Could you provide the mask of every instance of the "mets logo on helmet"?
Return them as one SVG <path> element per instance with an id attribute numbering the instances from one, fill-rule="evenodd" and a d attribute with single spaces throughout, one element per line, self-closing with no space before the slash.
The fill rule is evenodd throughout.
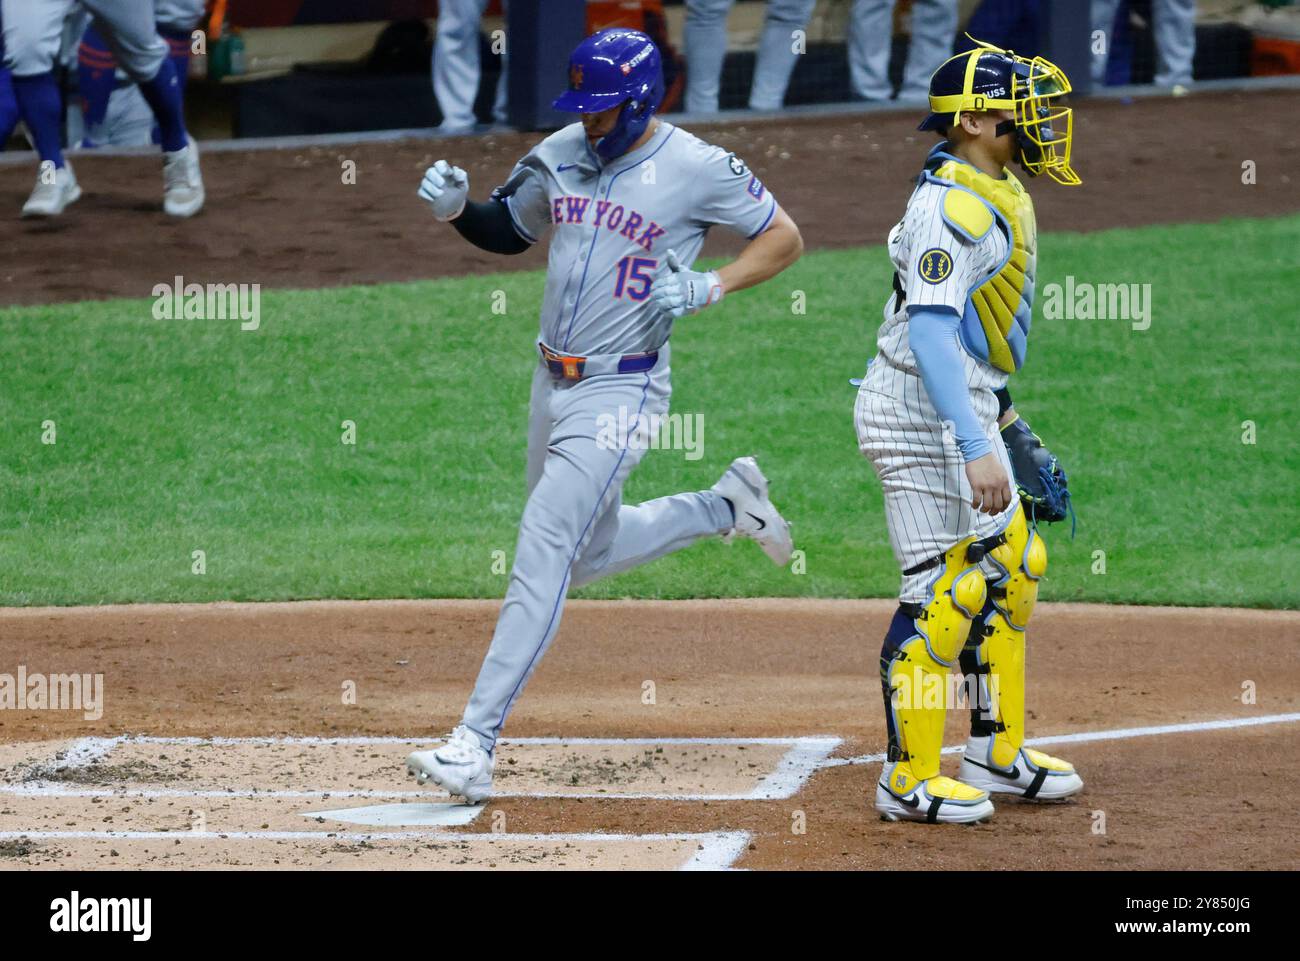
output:
<path id="1" fill-rule="evenodd" d="M 580 89 L 583 81 L 583 66 L 575 64 L 571 66 L 570 73 L 570 84 L 572 89 Z"/>
<path id="2" fill-rule="evenodd" d="M 952 271 L 953 263 L 949 254 L 941 248 L 931 248 L 923 253 L 918 263 L 918 272 L 924 281 L 931 284 L 938 284 L 947 278 Z"/>

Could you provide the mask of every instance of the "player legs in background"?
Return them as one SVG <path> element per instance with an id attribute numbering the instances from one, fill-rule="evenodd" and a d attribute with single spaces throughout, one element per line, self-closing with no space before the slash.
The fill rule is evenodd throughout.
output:
<path id="1" fill-rule="evenodd" d="M 84 130 L 81 146 L 87 148 L 109 145 L 122 146 L 136 146 L 148 144 L 153 123 L 152 113 L 132 85 L 120 85 L 118 68 L 110 47 L 93 23 L 88 25 L 80 40 L 77 53 L 78 92 L 81 105 Z M 131 116 L 131 122 L 123 123 L 123 98 L 130 98 L 138 107 L 124 112 Z M 108 121 L 111 103 L 115 107 L 113 124 Z M 112 103 L 116 94 L 117 104 Z"/>
<path id="2" fill-rule="evenodd" d="M 1100 86 L 1106 83 L 1108 61 L 1116 33 L 1115 21 L 1123 0 L 1091 0 L 1090 7 L 1091 26 L 1094 37 L 1100 36 L 1104 42 L 1100 45 L 1093 44 L 1090 49 L 1094 51 L 1091 64 L 1092 78 L 1094 85 Z"/>
<path id="3" fill-rule="evenodd" d="M 53 69 L 60 48 L 63 20 L 69 5 L 68 0 L 0 0 L 5 52 L 4 66 L 11 71 L 15 100 L 41 162 L 36 184 L 22 211 L 24 217 L 57 215 L 82 195 L 75 176 L 62 153 L 62 99 Z"/>
<path id="4" fill-rule="evenodd" d="M 719 93 L 720 79 L 727 46 L 726 20 L 734 0 L 686 0 L 685 47 L 687 77 L 685 99 L 685 108 L 688 113 L 716 113 L 719 108 Z"/>
<path id="5" fill-rule="evenodd" d="M 927 99 L 930 76 L 952 53 L 958 22 L 958 0 L 916 0 L 912 8 L 910 42 L 899 99 Z"/>
<path id="6" fill-rule="evenodd" d="M 439 130 L 445 133 L 472 131 L 476 123 L 474 105 L 481 77 L 480 48 L 480 23 L 488 0 L 442 0 L 439 6 L 432 64 L 432 85 L 442 118 Z M 506 121 L 507 76 L 504 57 L 494 99 L 493 116 L 498 124 Z"/>
<path id="7" fill-rule="evenodd" d="M 799 54 L 795 50 L 795 32 L 805 30 L 815 5 L 815 0 L 768 0 L 764 29 L 760 40 L 749 104 L 750 109 L 769 111 L 779 110 L 783 106 L 789 82 Z"/>
<path id="8" fill-rule="evenodd" d="M 1153 82 L 1157 86 L 1176 90 L 1189 87 L 1193 81 L 1193 63 L 1195 51 L 1195 28 L 1196 0 L 1152 0 L 1152 26 L 1157 56 L 1157 67 Z M 1092 76 L 1094 84 L 1099 86 L 1106 83 L 1119 84 L 1130 82 L 1127 65 L 1113 65 L 1112 60 L 1121 42 L 1129 7 L 1123 0 L 1091 0 L 1091 24 L 1094 35 L 1101 33 L 1105 41 L 1104 48 L 1092 57 Z"/>
<path id="9" fill-rule="evenodd" d="M 203 17 L 205 9 L 205 0 L 156 0 L 155 17 L 158 32 L 168 42 L 170 58 L 176 70 L 176 74 L 183 91 L 187 83 L 189 63 L 193 41 L 193 32 Z"/>
<path id="10" fill-rule="evenodd" d="M 5 150 L 5 145 L 13 134 L 20 117 L 17 102 L 15 98 L 10 71 L 0 66 L 0 151 Z"/>
<path id="11" fill-rule="evenodd" d="M 1193 81 L 1192 69 L 1195 50 L 1195 27 L 1196 5 L 1195 0 L 1153 0 L 1153 26 L 1157 56 L 1157 71 L 1153 80 L 1156 86 L 1170 88 L 1189 87 Z"/>
<path id="12" fill-rule="evenodd" d="M 168 54 L 183 98 L 187 86 L 194 31 L 202 18 L 205 10 L 205 0 L 156 0 L 155 14 L 157 31 L 168 44 Z M 161 129 L 156 126 L 152 132 L 152 138 L 155 143 L 161 143 Z"/>
<path id="13" fill-rule="evenodd" d="M 125 81 L 125 75 L 119 72 L 111 50 L 101 31 L 92 23 L 87 27 L 78 49 L 78 83 L 86 133 L 81 146 L 88 148 L 100 146 L 138 146 L 161 143 L 162 135 L 152 110 L 137 87 Z M 202 17 L 204 9 L 203 0 L 158 0 L 156 7 L 157 30 L 168 46 L 168 53 L 183 98 L 188 73 L 193 31 Z"/>
<path id="14" fill-rule="evenodd" d="M 878 102 L 890 99 L 891 89 L 888 73 L 892 36 L 894 0 L 855 0 L 851 9 L 847 40 L 847 48 L 851 90 L 855 96 L 868 101 Z"/>
<path id="15" fill-rule="evenodd" d="M 6 144 L 12 135 L 20 118 L 18 106 L 14 92 L 11 73 L 4 64 L 3 22 L 0 17 L 0 152 L 4 151 Z"/>
<path id="16" fill-rule="evenodd" d="M 734 0 L 687 0 L 685 31 L 687 81 L 685 108 L 690 113 L 717 113 L 720 105 L 720 80 L 727 48 L 726 20 Z M 764 27 L 756 60 L 749 107 L 756 110 L 778 110 L 783 104 L 790 77 L 798 55 L 793 48 L 793 31 L 805 29 L 816 0 L 769 0 L 766 9 Z"/>
<path id="17" fill-rule="evenodd" d="M 55 216 L 80 195 L 80 189 L 61 152 L 61 98 L 52 70 L 60 44 L 64 17 L 71 7 L 70 0 L 0 0 L 3 4 L 4 30 L 8 63 L 13 71 L 16 97 L 43 163 L 38 183 L 23 211 L 25 216 Z M 152 0 L 82 0 L 84 6 L 94 15 L 119 64 L 138 84 L 160 125 L 164 155 L 164 211 L 174 216 L 190 216 L 202 208 L 204 193 L 196 148 L 186 133 L 179 85 L 164 42 L 155 32 Z"/>
<path id="18" fill-rule="evenodd" d="M 113 50 L 117 64 L 135 81 L 159 124 L 164 161 L 164 212 L 177 217 L 189 217 L 201 210 L 205 198 L 197 147 L 187 133 L 183 113 L 182 87 L 166 43 L 155 30 L 153 0 L 81 0 L 93 15 Z"/>
<path id="19" fill-rule="evenodd" d="M 851 88 L 855 96 L 870 101 L 890 100 L 891 88 L 888 73 L 892 41 L 894 0 L 853 0 L 847 43 Z M 898 98 L 923 98 L 927 95 L 930 76 L 951 53 L 958 20 L 957 0 L 917 0 L 913 7 L 910 42 L 902 87 Z"/>

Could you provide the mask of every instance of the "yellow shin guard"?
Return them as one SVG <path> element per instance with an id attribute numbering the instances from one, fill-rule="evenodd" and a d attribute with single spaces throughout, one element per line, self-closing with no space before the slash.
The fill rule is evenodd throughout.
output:
<path id="1" fill-rule="evenodd" d="M 936 566 L 940 567 L 927 603 L 900 605 L 885 641 L 881 659 L 881 673 L 889 740 L 890 761 L 908 760 L 913 777 L 922 780 L 937 776 L 948 702 L 946 680 L 952 665 L 960 656 L 975 617 L 986 604 L 986 580 L 976 565 L 966 555 L 975 538 L 968 538 L 948 550 Z"/>
<path id="2" fill-rule="evenodd" d="M 986 555 L 1002 570 L 999 577 L 989 583 L 987 603 L 976 621 L 961 659 L 963 674 L 978 676 L 980 704 L 972 704 L 972 733 L 993 736 L 992 761 L 1003 768 L 1012 766 L 1024 741 L 1025 677 L 1025 628 L 1036 603 L 1039 580 L 1047 568 L 1047 554 L 1043 539 L 1027 526 L 1023 510 L 1019 508 L 1005 531 L 1003 541 Z"/>

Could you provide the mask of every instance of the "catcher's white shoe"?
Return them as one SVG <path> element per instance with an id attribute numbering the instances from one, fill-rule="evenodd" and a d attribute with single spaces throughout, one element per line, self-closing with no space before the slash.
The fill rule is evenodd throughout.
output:
<path id="1" fill-rule="evenodd" d="M 186 147 L 176 152 L 164 152 L 164 196 L 163 207 L 166 214 L 183 219 L 192 216 L 201 210 L 205 201 L 205 190 L 200 170 L 197 144 L 191 139 Z"/>
<path id="2" fill-rule="evenodd" d="M 989 792 L 1015 795 L 1026 800 L 1051 801 L 1067 798 L 1081 791 L 1084 783 L 1070 763 L 1038 751 L 1022 747 L 1019 756 L 1010 769 L 1000 768 L 992 759 L 993 738 L 989 736 L 971 736 L 965 747 L 959 777 L 964 782 Z"/>
<path id="3" fill-rule="evenodd" d="M 790 561 L 793 547 L 789 524 L 781 515 L 768 497 L 768 481 L 759 468 L 755 458 L 751 456 L 735 459 L 719 481 L 712 487 L 712 491 L 731 502 L 735 517 L 735 527 L 723 537 L 728 541 L 736 535 L 755 540 L 777 566 L 784 566 Z"/>
<path id="4" fill-rule="evenodd" d="M 463 725 L 455 728 L 443 745 L 433 750 L 411 753 L 407 759 L 407 771 L 417 778 L 418 783 L 424 784 L 431 780 L 451 794 L 464 797 L 469 804 L 478 804 L 491 796 L 494 756 L 482 748 L 477 736 Z"/>
<path id="5" fill-rule="evenodd" d="M 54 170 L 51 178 L 48 166 L 42 165 L 35 187 L 29 198 L 23 206 L 21 216 L 25 218 L 38 217 L 53 217 L 61 214 L 66 207 L 80 198 L 82 192 L 70 164 L 65 161 L 65 166 Z"/>
<path id="6" fill-rule="evenodd" d="M 894 821 L 905 820 L 933 823 L 972 823 L 988 819 L 994 814 L 994 808 L 987 792 L 957 780 L 941 776 L 920 780 L 914 776 L 907 761 L 885 763 L 876 791 L 875 808 L 884 820 Z"/>

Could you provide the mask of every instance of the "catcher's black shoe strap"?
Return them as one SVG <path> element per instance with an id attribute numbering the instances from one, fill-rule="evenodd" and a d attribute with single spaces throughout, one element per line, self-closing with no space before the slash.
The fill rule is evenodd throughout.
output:
<path id="1" fill-rule="evenodd" d="M 1037 796 L 1048 775 L 1047 769 L 1040 767 L 1036 772 L 1033 780 L 1024 793 L 1025 799 L 1032 799 Z"/>
<path id="2" fill-rule="evenodd" d="M 926 819 L 928 823 L 937 823 L 939 812 L 943 802 L 942 798 L 936 797 L 932 799 L 927 811 L 927 817 Z"/>

